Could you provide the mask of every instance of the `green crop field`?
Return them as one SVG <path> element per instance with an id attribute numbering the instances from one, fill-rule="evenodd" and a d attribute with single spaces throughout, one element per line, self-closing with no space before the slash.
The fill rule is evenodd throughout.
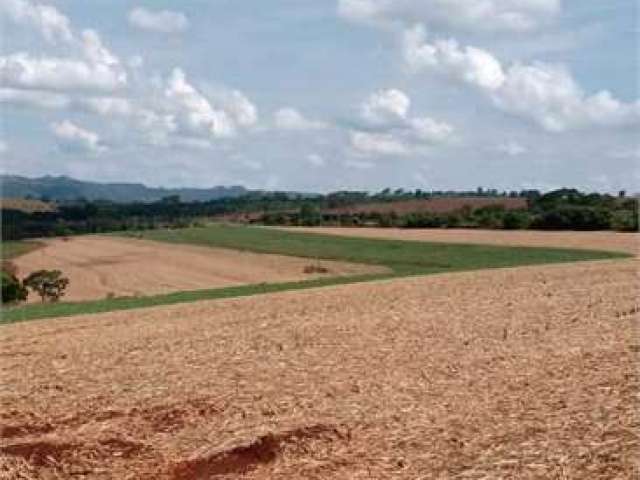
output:
<path id="1" fill-rule="evenodd" d="M 547 248 L 490 246 L 431 243 L 424 242 L 353 238 L 294 232 L 257 227 L 214 225 L 209 227 L 174 230 L 153 230 L 122 235 L 154 241 L 227 248 L 262 253 L 273 253 L 313 259 L 335 260 L 385 266 L 391 273 L 328 278 L 305 281 L 268 284 L 259 284 L 136 297 L 106 299 L 86 302 L 24 305 L 4 310 L 0 323 L 112 311 L 213 299 L 227 298 L 282 291 L 409 276 L 482 269 L 617 258 L 626 258 L 626 254 L 609 252 Z"/>

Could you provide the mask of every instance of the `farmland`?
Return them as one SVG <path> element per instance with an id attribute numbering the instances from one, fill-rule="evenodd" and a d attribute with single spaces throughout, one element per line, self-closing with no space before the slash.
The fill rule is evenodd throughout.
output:
<path id="1" fill-rule="evenodd" d="M 635 260 L 625 259 L 441 274 L 240 298 L 2 326 L 2 422 L 0 471 L 13 478 L 246 479 L 307 479 L 524 478 L 634 478 L 638 457 L 638 395 L 637 281 Z"/>
<path id="2" fill-rule="evenodd" d="M 586 250 L 571 250 L 556 248 L 534 248 L 414 242 L 398 240 L 351 238 L 284 231 L 263 228 L 214 225 L 206 228 L 192 228 L 176 230 L 154 230 L 130 234 L 131 241 L 144 245 L 144 240 L 159 242 L 147 253 L 151 256 L 165 248 L 165 244 L 179 246 L 185 256 L 194 247 L 211 247 L 263 254 L 285 255 L 305 259 L 307 264 L 322 260 L 377 267 L 374 272 L 350 267 L 352 275 L 324 275 L 320 278 L 269 283 L 267 278 L 259 283 L 217 287 L 213 285 L 153 295 L 116 297 L 84 302 L 66 302 L 50 305 L 33 304 L 10 309 L 3 314 L 2 322 L 7 322 L 136 308 L 218 298 L 224 298 L 369 280 L 480 269 L 625 257 L 621 253 Z M 126 263 L 121 257 L 89 267 L 102 269 L 102 275 L 93 276 L 105 284 L 105 275 L 114 275 L 112 266 Z M 156 264 L 163 261 L 149 257 L 149 271 L 166 268 Z M 134 279 L 145 271 L 138 263 L 138 268 L 128 268 Z M 78 275 L 84 275 L 87 265 L 81 264 L 69 269 L 80 268 Z M 73 242 L 86 241 L 78 237 L 69 242 L 73 249 Z M 240 266 L 244 261 L 240 255 L 235 257 Z M 147 275 L 153 289 L 153 275 Z M 124 287 L 128 281 L 117 278 Z M 140 286 L 134 283 L 130 287 L 140 290 Z M 115 279 L 106 287 L 114 288 Z M 226 275 L 237 274 L 227 270 Z M 128 248 L 138 247 L 128 243 Z M 135 258 L 129 265 L 135 265 Z M 64 266 L 58 263 L 64 272 Z"/>
<path id="3" fill-rule="evenodd" d="M 70 287 L 65 297 L 66 301 L 79 301 L 103 299 L 109 296 L 118 297 L 166 294 L 172 292 L 210 288 L 221 288 L 248 284 L 302 281 L 327 276 L 360 275 L 383 272 L 385 269 L 356 264 L 326 261 L 322 266 L 328 270 L 324 275 L 304 273 L 304 269 L 311 263 L 304 259 L 281 255 L 264 255 L 227 249 L 177 245 L 111 236 L 82 236 L 69 238 L 46 240 L 42 248 L 21 256 L 13 262 L 22 276 L 39 269 L 62 270 L 70 280 Z"/>

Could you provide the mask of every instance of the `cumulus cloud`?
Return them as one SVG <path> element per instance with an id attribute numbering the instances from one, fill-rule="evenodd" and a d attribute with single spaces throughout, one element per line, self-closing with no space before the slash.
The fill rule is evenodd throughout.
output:
<path id="1" fill-rule="evenodd" d="M 338 0 L 338 15 L 352 21 L 378 25 L 400 24 L 406 25 L 422 23 L 434 28 L 455 28 L 470 31 L 503 31 L 522 32 L 534 30 L 547 23 L 561 12 L 561 0 Z"/>
<path id="2" fill-rule="evenodd" d="M 92 30 L 86 30 L 82 32 L 81 45 L 85 59 L 33 56 L 29 53 L 21 52 L 0 57 L 0 87 L 6 87 L 22 89 L 63 90 L 87 89 L 109 91 L 124 87 L 127 83 L 127 74 L 121 66 L 119 59 L 104 46 L 98 34 Z"/>
<path id="3" fill-rule="evenodd" d="M 374 123 L 386 123 L 406 119 L 411 103 L 410 98 L 403 92 L 397 89 L 390 89 L 386 90 L 381 90 L 373 93 L 369 97 L 361 106 L 361 116 L 367 121 Z"/>
<path id="4" fill-rule="evenodd" d="M 326 128 L 327 126 L 324 122 L 308 119 L 297 110 L 290 107 L 286 107 L 275 112 L 274 117 L 274 121 L 277 128 L 284 130 L 299 130 L 297 131 L 320 129 Z"/>
<path id="5" fill-rule="evenodd" d="M 589 95 L 579 86 L 566 67 L 539 62 L 528 64 L 516 64 L 506 67 L 488 51 L 472 47 L 462 47 L 454 40 L 427 42 L 424 28 L 416 27 L 406 32 L 404 40 L 404 56 L 407 63 L 414 71 L 431 71 L 474 87 L 485 94 L 496 106 L 506 112 L 532 120 L 548 131 L 559 132 L 571 129 L 592 126 L 616 126 L 640 123 L 640 102 L 626 104 L 614 98 L 610 92 L 604 91 Z"/>
<path id="6" fill-rule="evenodd" d="M 51 130 L 58 140 L 61 147 L 66 150 L 72 152 L 82 152 L 99 153 L 105 151 L 106 147 L 102 143 L 98 134 L 89 130 L 83 128 L 68 120 L 51 124 Z"/>
<path id="7" fill-rule="evenodd" d="M 404 92 L 393 88 L 374 92 L 360 105 L 360 118 L 363 123 L 362 129 L 352 131 L 350 135 L 350 143 L 355 152 L 366 155 L 378 154 L 383 155 L 405 155 L 427 145 L 441 144 L 447 142 L 455 131 L 452 126 L 444 122 L 440 122 L 428 117 L 410 117 L 411 98 Z"/>
<path id="8" fill-rule="evenodd" d="M 48 42 L 55 43 L 59 41 L 70 42 L 73 40 L 73 34 L 71 30 L 69 19 L 52 6 L 39 4 L 24 0 L 3 0 L 0 3 L 0 15 L 19 25 L 27 25 L 39 31 Z"/>
<path id="9" fill-rule="evenodd" d="M 217 95 L 217 101 L 206 96 L 188 81 L 185 72 L 178 68 L 174 68 L 168 80 L 164 92 L 166 103 L 163 107 L 169 111 L 169 117 L 165 116 L 165 123 L 168 118 L 174 119 L 177 129 L 193 135 L 205 135 L 214 138 L 223 138 L 230 137 L 236 134 L 239 128 L 253 126 L 257 121 L 257 108 L 239 91 L 224 92 Z"/>
<path id="10" fill-rule="evenodd" d="M 189 26 L 189 22 L 186 16 L 181 12 L 165 10 L 154 11 L 139 7 L 131 10 L 128 16 L 129 23 L 133 26 L 145 30 L 163 33 L 178 33 L 186 30 Z"/>

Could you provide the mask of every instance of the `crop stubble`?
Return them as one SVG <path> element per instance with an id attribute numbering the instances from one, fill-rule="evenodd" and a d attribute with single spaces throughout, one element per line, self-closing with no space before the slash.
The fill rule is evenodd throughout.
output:
<path id="1" fill-rule="evenodd" d="M 639 352 L 636 259 L 471 272 L 331 287 L 314 290 L 3 326 L 2 333 L 1 453 L 5 477 L 22 472 L 30 478 L 130 478 L 365 479 L 374 478 L 634 478 L 638 464 L 638 360 Z"/>

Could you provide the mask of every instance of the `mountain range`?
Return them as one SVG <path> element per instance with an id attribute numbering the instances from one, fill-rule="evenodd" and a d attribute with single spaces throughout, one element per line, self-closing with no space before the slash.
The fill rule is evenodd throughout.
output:
<path id="1" fill-rule="evenodd" d="M 64 176 L 48 176 L 33 178 L 11 175 L 0 175 L 0 183 L 1 187 L 0 196 L 4 198 L 34 198 L 60 202 L 72 201 L 82 198 L 89 200 L 105 200 L 119 203 L 132 202 L 153 202 L 169 196 L 179 196 L 182 201 L 205 201 L 228 197 L 238 197 L 250 192 L 242 186 L 216 186 L 209 188 L 160 188 L 150 187 L 137 183 L 103 183 L 83 181 Z"/>

